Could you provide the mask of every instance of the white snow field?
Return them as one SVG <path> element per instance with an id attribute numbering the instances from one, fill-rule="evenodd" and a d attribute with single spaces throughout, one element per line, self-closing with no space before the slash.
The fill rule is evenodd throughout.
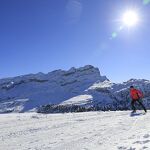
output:
<path id="1" fill-rule="evenodd" d="M 130 111 L 119 111 L 117 112 L 89 112 L 79 113 L 57 114 L 46 114 L 28 113 L 24 113 L 0 114 L 0 150 L 146 150 L 150 150 L 150 111 L 146 115 L 130 116 Z"/>

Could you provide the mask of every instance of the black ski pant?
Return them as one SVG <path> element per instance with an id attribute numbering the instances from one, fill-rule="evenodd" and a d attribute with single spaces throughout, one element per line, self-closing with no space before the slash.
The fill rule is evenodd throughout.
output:
<path id="1" fill-rule="evenodd" d="M 141 101 L 140 100 L 140 99 L 136 100 L 132 100 L 131 103 L 131 104 L 133 111 L 136 111 L 135 103 L 137 102 L 144 110 L 146 113 L 147 111 L 145 107 Z"/>

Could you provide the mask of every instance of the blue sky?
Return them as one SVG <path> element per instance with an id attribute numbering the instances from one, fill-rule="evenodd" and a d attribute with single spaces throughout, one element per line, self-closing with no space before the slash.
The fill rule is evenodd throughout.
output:
<path id="1" fill-rule="evenodd" d="M 10 77 L 24 74 L 42 72 L 46 73 L 58 69 L 62 69 L 67 70 L 72 67 L 80 67 L 89 64 L 99 68 L 102 74 L 105 75 L 114 82 L 120 82 L 125 81 L 131 78 L 141 78 L 150 79 L 150 71 L 149 67 L 150 61 L 150 16 L 150 4 L 144 5 L 142 0 L 66 0 L 1 0 L 0 3 L 0 68 L 0 78 Z M 124 28 L 120 31 L 118 31 L 121 24 L 119 20 L 125 10 L 131 8 L 137 8 L 140 15 L 140 20 L 139 24 L 131 29 Z M 113 32 L 117 33 L 116 38 L 110 38 Z"/>

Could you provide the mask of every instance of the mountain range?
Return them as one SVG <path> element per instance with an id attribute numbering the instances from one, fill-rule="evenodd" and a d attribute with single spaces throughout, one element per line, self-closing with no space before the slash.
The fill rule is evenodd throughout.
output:
<path id="1" fill-rule="evenodd" d="M 98 68 L 90 65 L 85 66 L 80 68 L 75 68 L 73 67 L 67 71 L 61 70 L 57 70 L 50 72 L 46 74 L 42 73 L 24 75 L 10 78 L 0 79 L 0 113 L 11 112 L 21 112 L 36 111 L 40 107 L 44 105 L 52 104 L 59 105 L 70 105 L 89 106 L 98 105 L 102 107 L 109 106 L 117 106 L 115 107 L 121 106 L 118 108 L 125 107 L 130 107 L 130 103 L 129 88 L 132 85 L 141 90 L 144 94 L 144 98 L 143 100 L 148 109 L 150 106 L 150 81 L 145 79 L 131 79 L 125 82 L 121 83 L 114 83 L 109 80 L 106 76 L 102 76 Z"/>

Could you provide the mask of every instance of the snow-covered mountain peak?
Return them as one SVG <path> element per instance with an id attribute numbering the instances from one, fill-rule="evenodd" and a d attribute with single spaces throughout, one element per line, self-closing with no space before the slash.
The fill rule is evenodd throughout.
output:
<path id="1" fill-rule="evenodd" d="M 4 107 L 3 106 L 8 107 L 14 109 L 13 107 L 17 107 L 15 101 L 19 99 L 28 99 L 28 101 L 24 103 L 23 102 L 24 109 L 21 110 L 23 111 L 27 111 L 39 106 L 51 103 L 52 104 L 58 104 L 64 101 L 79 95 L 84 94 L 84 91 L 94 84 L 96 81 L 102 82 L 106 80 L 108 80 L 105 76 L 101 76 L 100 73 L 99 69 L 94 67 L 90 65 L 89 65 L 79 68 L 72 68 L 67 71 L 61 70 L 57 70 L 50 72 L 46 74 L 42 73 L 24 75 L 15 77 L 13 78 L 1 79 L 0 82 L 0 104 L 2 107 L 0 109 Z M 10 104 L 11 101 L 11 105 L 7 105 L 5 104 Z"/>
<path id="2" fill-rule="evenodd" d="M 99 81 L 98 81 L 95 83 L 90 87 L 87 89 L 92 90 L 90 89 L 94 90 L 98 88 L 110 88 L 115 84 L 113 83 L 112 82 L 108 80 L 104 80 L 103 82 Z"/>

